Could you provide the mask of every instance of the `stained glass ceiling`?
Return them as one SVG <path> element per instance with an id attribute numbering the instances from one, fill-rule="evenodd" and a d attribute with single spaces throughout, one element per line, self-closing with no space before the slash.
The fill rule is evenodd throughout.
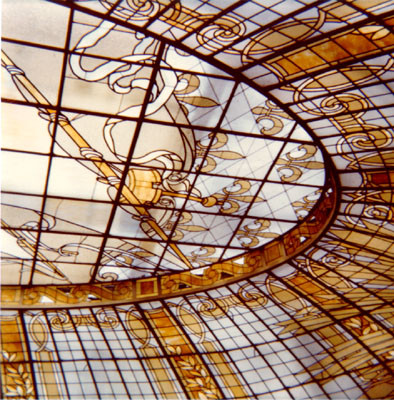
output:
<path id="1" fill-rule="evenodd" d="M 4 283 L 22 285 L 91 283 L 153 276 L 170 272 L 191 270 L 200 275 L 207 266 L 233 259 L 243 262 L 239 257 L 246 250 L 260 247 L 296 227 L 320 198 L 325 184 L 325 169 L 322 152 L 305 129 L 277 105 L 246 83 L 176 47 L 137 31 L 125 28 L 123 22 L 129 12 L 120 4 L 109 14 L 122 23 L 99 19 L 87 11 L 36 2 L 32 9 L 32 18 L 43 11 L 52 13 L 35 37 L 29 24 L 21 24 L 15 33 L 16 20 L 6 19 L 5 24 L 2 62 L 6 71 L 4 87 L 6 114 L 12 115 L 4 129 L 4 161 L 14 167 L 4 176 L 3 223 L 7 253 L 4 259 Z M 107 2 L 89 2 L 88 6 L 105 12 L 112 5 Z M 154 12 L 155 7 L 138 9 L 135 19 L 146 18 Z M 15 16 L 21 13 L 26 4 L 20 2 L 11 6 Z M 198 40 L 204 44 L 210 37 L 209 29 L 198 34 Z M 56 35 L 42 35 L 42 31 L 55 31 Z M 231 24 L 240 19 L 226 17 Z"/>
<path id="2" fill-rule="evenodd" d="M 2 40 L 2 270 L 2 378 L 7 398 L 264 398 L 390 398 L 392 394 L 392 269 L 393 262 L 392 131 L 392 1 L 375 0 L 331 1 L 271 0 L 264 1 L 136 0 L 9 0 L 3 2 Z"/>

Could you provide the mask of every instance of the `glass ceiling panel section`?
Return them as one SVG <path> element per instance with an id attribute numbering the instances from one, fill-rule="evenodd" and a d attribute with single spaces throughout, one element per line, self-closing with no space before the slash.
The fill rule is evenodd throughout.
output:
<path id="1" fill-rule="evenodd" d="M 90 397 L 253 398 L 389 398 L 392 393 L 392 335 L 393 224 L 391 100 L 392 62 L 389 56 L 394 41 L 389 29 L 392 2 L 380 0 L 328 1 L 257 0 L 249 1 L 155 1 L 137 5 L 134 0 L 60 1 L 12 1 L 7 1 L 3 62 L 3 145 L 2 244 L 2 292 L 6 306 L 19 311 L 2 311 L 1 329 L 3 389 L 9 397 L 80 398 Z M 333 179 L 343 186 L 339 192 L 327 172 L 335 169 Z M 216 66 L 196 58 L 198 51 Z M 255 89 L 265 85 L 267 98 Z M 331 155 L 332 163 L 323 158 L 323 153 Z M 193 48 L 188 55 L 185 43 Z"/>
<path id="2" fill-rule="evenodd" d="M 381 21 L 365 23 L 363 20 L 350 29 L 336 31 L 329 35 L 317 40 L 313 39 L 307 47 L 303 41 L 294 51 L 292 46 L 283 50 L 280 55 L 267 56 L 267 58 L 257 60 L 245 69 L 245 74 L 260 84 L 273 90 L 281 80 L 292 82 L 307 72 L 313 74 L 326 71 L 343 63 L 352 62 L 356 59 L 365 59 L 383 55 L 390 52 L 393 47 L 393 35 L 390 30 L 392 23 L 388 13 Z"/>
<path id="3" fill-rule="evenodd" d="M 232 66 L 240 66 L 258 60 L 265 60 L 267 57 L 272 56 L 279 50 L 283 51 L 287 48 L 303 41 L 312 39 L 315 40 L 321 36 L 366 18 L 366 16 L 348 5 L 337 1 L 321 1 L 317 7 L 306 7 L 296 13 L 292 13 L 294 17 L 282 20 L 278 23 L 274 21 L 260 28 L 257 34 L 249 35 L 248 39 L 239 40 L 234 44 L 223 50 L 221 54 L 217 54 L 216 58 L 229 62 L 230 58 L 222 53 L 237 54 L 241 57 L 231 57 Z M 286 2 L 282 12 L 284 16 L 291 11 L 290 2 Z"/>
<path id="4" fill-rule="evenodd" d="M 59 48 L 64 48 L 68 26 L 68 19 L 71 11 L 65 7 L 60 7 L 44 0 L 35 0 L 29 3 L 29 12 L 27 16 L 25 11 L 26 1 L 5 1 L 2 5 L 2 11 L 3 15 L 8 17 L 2 19 L 2 36 L 6 38 L 12 38 L 16 40 L 26 41 Z M 25 16 L 23 24 L 15 24 L 14 21 L 20 21 L 21 15 Z M 39 25 L 36 21 L 40 21 Z"/>
<path id="5" fill-rule="evenodd" d="M 4 41 L 2 57 L 5 83 L 4 107 L 8 112 L 4 119 L 5 141 L 3 162 L 10 171 L 3 180 L 3 190 L 19 198 L 23 195 L 35 195 L 33 204 L 5 200 L 4 226 L 8 241 L 15 241 L 6 256 L 19 257 L 21 242 L 29 245 L 22 247 L 23 258 L 30 257 L 33 264 L 20 270 L 14 284 L 27 280 L 29 284 L 78 283 L 133 278 L 189 270 L 231 257 L 274 240 L 296 226 L 308 214 L 297 212 L 298 203 L 307 201 L 310 209 L 318 200 L 325 182 L 324 163 L 319 148 L 308 143 L 313 139 L 281 109 L 255 90 L 204 62 L 159 40 L 98 17 L 97 10 L 91 15 L 51 3 L 54 20 L 67 29 L 64 42 L 43 42 L 44 35 L 29 35 L 29 27 L 19 28 L 14 38 L 11 29 Z M 197 13 L 217 6 L 197 2 L 189 5 Z M 101 5 L 118 17 L 121 9 L 112 10 L 104 0 Z M 37 10 L 27 21 L 38 19 L 41 2 L 37 2 Z M 98 5 L 83 3 L 96 9 Z M 19 14 L 11 12 L 11 20 Z M 168 10 L 162 5 L 163 16 Z"/>

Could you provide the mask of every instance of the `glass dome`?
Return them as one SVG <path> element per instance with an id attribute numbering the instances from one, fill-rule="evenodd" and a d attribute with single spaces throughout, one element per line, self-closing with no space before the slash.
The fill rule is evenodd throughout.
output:
<path id="1" fill-rule="evenodd" d="M 392 149 L 392 4 L 382 0 L 327 1 L 275 0 L 265 1 L 145 0 L 4 0 L 2 12 L 2 281 L 1 337 L 3 398 L 166 398 L 170 399 L 321 398 L 391 398 L 393 349 L 391 292 L 393 248 Z"/>

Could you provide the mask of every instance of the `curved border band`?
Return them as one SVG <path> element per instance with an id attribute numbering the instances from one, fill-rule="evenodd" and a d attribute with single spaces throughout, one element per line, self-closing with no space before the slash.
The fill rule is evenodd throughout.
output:
<path id="1" fill-rule="evenodd" d="M 236 282 L 255 275 L 278 266 L 302 252 L 318 239 L 330 224 L 334 216 L 337 203 L 337 185 L 332 174 L 328 168 L 325 189 L 318 202 L 305 219 L 298 225 L 280 237 L 255 250 L 250 251 L 233 259 L 215 263 L 203 270 L 202 275 L 197 275 L 195 270 L 176 273 L 147 278 L 141 278 L 124 281 L 107 282 L 91 284 L 57 285 L 38 285 L 33 287 L 15 286 L 3 286 L 1 293 L 2 307 L 6 309 L 35 309 L 61 307 L 66 308 L 90 306 L 100 306 L 154 300 L 199 292 Z"/>

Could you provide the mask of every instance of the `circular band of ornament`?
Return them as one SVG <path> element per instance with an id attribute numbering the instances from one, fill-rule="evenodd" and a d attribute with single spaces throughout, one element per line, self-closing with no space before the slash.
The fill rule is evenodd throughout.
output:
<path id="1" fill-rule="evenodd" d="M 196 274 L 195 270 L 139 279 L 92 284 L 60 285 L 38 285 L 33 287 L 15 286 L 3 286 L 1 294 L 2 307 L 6 309 L 24 308 L 31 309 L 51 308 L 55 307 L 68 308 L 86 306 L 97 306 L 154 300 L 195 293 L 233 283 L 243 279 L 251 277 L 276 267 L 306 250 L 320 237 L 329 226 L 334 216 L 337 203 L 337 187 L 333 176 L 327 176 L 327 182 L 319 200 L 306 218 L 297 226 L 280 237 L 259 248 L 225 262 L 215 263 L 204 269 L 201 275 Z"/>

